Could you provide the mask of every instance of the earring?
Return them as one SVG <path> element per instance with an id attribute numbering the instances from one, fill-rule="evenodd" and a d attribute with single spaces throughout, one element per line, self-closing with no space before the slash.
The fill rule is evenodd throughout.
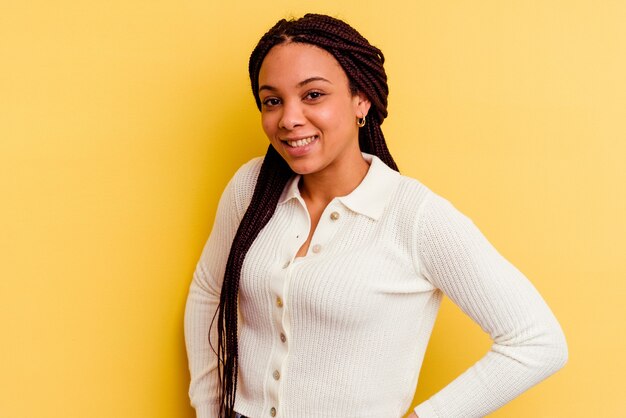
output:
<path id="1" fill-rule="evenodd" d="M 359 118 L 358 117 L 356 122 L 358 127 L 362 127 L 365 126 L 366 122 L 366 118 L 367 117 L 363 116 Z"/>

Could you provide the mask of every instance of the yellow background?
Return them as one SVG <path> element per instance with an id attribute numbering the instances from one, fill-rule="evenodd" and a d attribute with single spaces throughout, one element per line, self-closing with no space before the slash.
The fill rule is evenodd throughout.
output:
<path id="1" fill-rule="evenodd" d="M 626 3 L 622 1 L 341 1 L 254 1 L 20 1 L 0 1 L 0 417 L 128 418 L 193 417 L 187 398 L 188 377 L 182 330 L 183 308 L 192 271 L 209 232 L 220 192 L 238 166 L 267 148 L 247 81 L 247 58 L 259 36 L 279 18 L 316 10 L 346 19 L 386 53 L 390 88 L 390 116 L 383 126 L 391 149 L 404 174 L 416 177 L 468 214 L 497 248 L 534 282 L 561 322 L 569 341 L 570 361 L 563 370 L 492 415 L 499 417 L 626 417 L 624 389 L 625 362 L 626 196 Z M 443 305 L 425 360 L 415 402 L 429 397 L 488 350 L 489 339 L 450 302 Z"/>

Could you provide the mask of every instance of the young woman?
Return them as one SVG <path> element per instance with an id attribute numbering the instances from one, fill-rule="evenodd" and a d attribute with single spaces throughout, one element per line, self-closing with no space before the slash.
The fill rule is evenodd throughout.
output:
<path id="1" fill-rule="evenodd" d="M 249 70 L 253 92 L 270 145 L 264 158 L 253 159 L 237 172 L 222 195 L 211 234 L 201 256 L 190 289 L 185 318 L 185 331 L 191 376 L 190 397 L 199 417 L 398 418 L 407 413 L 416 387 L 424 353 L 444 293 L 491 335 L 494 344 L 485 356 L 430 399 L 417 406 L 410 417 L 478 417 L 490 413 L 565 365 L 567 345 L 557 320 L 530 282 L 495 250 L 467 217 L 418 181 L 398 174 L 380 127 L 387 114 L 387 88 L 383 54 L 346 23 L 328 16 L 309 14 L 298 20 L 281 20 L 263 36 L 250 57 Z"/>

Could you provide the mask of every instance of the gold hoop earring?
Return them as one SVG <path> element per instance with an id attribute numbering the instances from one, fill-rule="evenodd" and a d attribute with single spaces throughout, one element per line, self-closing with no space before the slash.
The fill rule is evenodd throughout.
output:
<path id="1" fill-rule="evenodd" d="M 359 118 L 358 117 L 356 122 L 358 127 L 362 127 L 365 126 L 366 122 L 366 118 L 367 117 L 363 116 Z"/>

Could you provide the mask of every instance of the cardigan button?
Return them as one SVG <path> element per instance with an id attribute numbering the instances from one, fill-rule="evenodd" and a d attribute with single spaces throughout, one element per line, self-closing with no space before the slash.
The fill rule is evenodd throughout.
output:
<path id="1" fill-rule="evenodd" d="M 284 307 L 283 306 L 283 302 L 281 298 L 279 297 L 277 297 L 276 300 L 276 305 L 280 308 Z"/>
<path id="2" fill-rule="evenodd" d="M 284 344 L 286 341 L 286 335 L 283 333 L 281 333 L 280 335 L 280 339 Z"/>
<path id="3" fill-rule="evenodd" d="M 317 254 L 318 253 L 320 252 L 322 248 L 321 245 L 317 244 L 315 244 L 312 248 L 312 252 Z"/>
<path id="4" fill-rule="evenodd" d="M 330 214 L 330 219 L 334 221 L 338 220 L 340 217 L 340 216 L 339 212 L 335 211 Z"/>
<path id="5" fill-rule="evenodd" d="M 276 413 L 276 408 L 272 407 L 270 410 L 270 415 L 273 417 L 275 417 L 277 412 Z"/>
<path id="6" fill-rule="evenodd" d="M 279 380 L 280 378 L 280 374 L 278 370 L 276 370 L 273 372 L 273 376 L 274 380 Z"/>

